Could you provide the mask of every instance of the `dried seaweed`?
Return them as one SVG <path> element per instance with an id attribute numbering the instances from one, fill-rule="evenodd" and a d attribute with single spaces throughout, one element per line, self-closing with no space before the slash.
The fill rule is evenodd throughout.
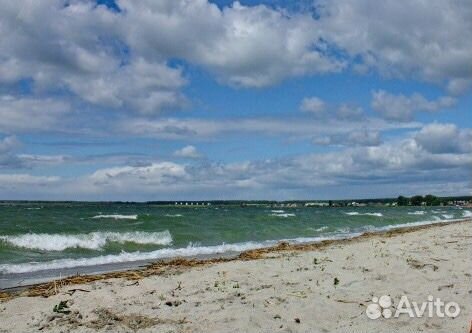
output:
<path id="1" fill-rule="evenodd" d="M 0 301 L 5 301 L 17 296 L 39 297 L 48 297 L 57 294 L 57 290 L 68 286 L 79 285 L 102 280 L 117 278 L 121 278 L 133 281 L 139 280 L 149 276 L 167 274 L 176 270 L 198 267 L 237 260 L 242 260 L 246 261 L 267 258 L 267 254 L 289 251 L 295 252 L 302 251 L 318 250 L 334 244 L 344 244 L 357 242 L 374 237 L 390 237 L 416 231 L 458 222 L 454 221 L 435 224 L 409 227 L 401 228 L 393 230 L 380 232 L 368 232 L 356 237 L 350 239 L 334 240 L 327 240 L 316 243 L 296 244 L 290 244 L 286 242 L 281 242 L 274 246 L 260 249 L 245 251 L 237 256 L 228 258 L 193 259 L 177 258 L 170 260 L 161 260 L 150 264 L 142 268 L 131 270 L 92 275 L 81 275 L 73 276 L 50 282 L 35 285 L 28 287 L 20 291 L 0 292 Z M 460 221 L 463 222 L 472 222 L 471 218 Z M 61 286 L 57 288 L 57 282 Z M 66 290 L 65 293 L 69 292 L 72 290 Z"/>

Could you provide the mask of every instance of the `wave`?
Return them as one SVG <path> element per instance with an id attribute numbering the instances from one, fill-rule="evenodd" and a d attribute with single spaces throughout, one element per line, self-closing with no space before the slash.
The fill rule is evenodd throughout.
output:
<path id="1" fill-rule="evenodd" d="M 436 224 L 441 223 L 446 223 L 463 221 L 460 219 L 453 219 L 445 221 L 440 218 L 436 216 L 433 216 L 434 220 L 429 220 L 412 222 L 397 224 L 389 225 L 381 227 L 376 227 L 376 231 L 386 231 L 394 229 L 419 226 Z"/>
<path id="2" fill-rule="evenodd" d="M 184 215 L 180 214 L 167 214 L 164 216 L 169 217 L 181 217 Z"/>
<path id="3" fill-rule="evenodd" d="M 141 244 L 168 245 L 172 243 L 172 237 L 169 231 L 168 230 L 161 232 L 144 232 L 140 231 L 132 232 L 94 232 L 86 234 L 36 234 L 32 233 L 19 235 L 0 236 L 0 240 L 12 246 L 36 250 L 53 251 L 62 251 L 71 248 L 80 248 L 94 250 L 102 250 L 105 245 L 109 242 L 125 243 L 129 242 Z"/>
<path id="4" fill-rule="evenodd" d="M 348 235 L 335 235 L 331 237 L 305 237 L 292 239 L 278 240 L 273 240 L 258 242 L 249 242 L 217 245 L 213 246 L 196 246 L 190 243 L 187 247 L 174 249 L 170 248 L 161 249 L 149 252 L 125 252 L 115 255 L 106 255 L 89 258 L 67 259 L 58 259 L 46 262 L 34 262 L 19 264 L 0 264 L 0 273 L 5 274 L 24 273 L 48 270 L 92 266 L 151 260 L 155 260 L 174 257 L 189 257 L 205 255 L 214 255 L 226 253 L 239 253 L 244 251 L 257 249 L 276 245 L 281 241 L 286 241 L 292 244 L 315 242 L 331 239 L 353 237 L 358 236 L 360 233 Z"/>
<path id="5" fill-rule="evenodd" d="M 271 210 L 272 213 L 283 213 L 286 211 L 282 210 Z"/>
<path id="6" fill-rule="evenodd" d="M 413 212 L 408 212 L 408 215 L 423 215 L 427 212 L 423 211 L 417 211 Z"/>
<path id="7" fill-rule="evenodd" d="M 363 215 L 372 216 L 382 217 L 383 215 L 383 214 L 379 212 L 371 213 L 367 213 L 351 212 L 345 212 L 346 215 L 355 216 L 359 216 Z"/>
<path id="8" fill-rule="evenodd" d="M 314 230 L 317 232 L 320 232 L 328 229 L 328 226 L 323 226 Z"/>
<path id="9" fill-rule="evenodd" d="M 464 210 L 462 216 L 465 217 L 472 217 L 472 212 L 468 210 Z"/>
<path id="10" fill-rule="evenodd" d="M 203 255 L 214 255 L 232 252 L 236 253 L 275 245 L 282 240 L 292 244 L 297 244 L 315 242 L 320 242 L 326 240 L 353 238 L 363 234 L 366 230 L 352 231 L 347 228 L 341 228 L 336 231 L 315 237 L 303 237 L 291 239 L 273 240 L 258 242 L 251 241 L 242 243 L 226 244 L 211 246 L 196 246 L 190 243 L 187 247 L 174 249 L 172 248 L 166 248 L 148 252 L 123 252 L 119 254 L 114 254 L 99 256 L 91 258 L 65 259 L 58 259 L 46 262 L 34 262 L 18 264 L 0 264 L 0 273 L 5 274 L 26 273 L 47 270 L 91 266 L 129 262 L 152 260 L 175 257 L 187 257 Z M 407 227 L 417 226 L 440 223 L 444 223 L 444 220 L 435 220 L 421 221 L 390 225 L 380 227 L 366 226 L 368 231 L 384 231 Z M 450 220 L 447 222 L 459 221 L 461 220 Z"/>
<path id="11" fill-rule="evenodd" d="M 115 214 L 111 214 L 109 215 L 97 215 L 92 217 L 92 219 L 116 219 L 114 220 L 123 219 L 127 219 L 136 220 L 138 217 L 138 215 L 125 215 Z"/>
<path id="12" fill-rule="evenodd" d="M 282 217 L 286 218 L 291 217 L 296 217 L 296 215 L 292 213 L 272 213 L 274 214 L 270 214 L 270 216 Z"/>
<path id="13" fill-rule="evenodd" d="M 454 215 L 452 214 L 443 214 L 442 216 L 446 219 L 453 219 L 454 217 Z"/>

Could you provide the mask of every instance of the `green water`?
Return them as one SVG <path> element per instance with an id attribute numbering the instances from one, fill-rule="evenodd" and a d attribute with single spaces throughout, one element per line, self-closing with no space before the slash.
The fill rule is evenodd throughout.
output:
<path id="1" fill-rule="evenodd" d="M 144 204 L 66 203 L 1 203 L 0 208 L 0 274 L 28 272 L 65 267 L 79 267 L 101 264 L 154 259 L 179 255 L 210 254 L 249 249 L 274 244 L 277 240 L 288 239 L 293 242 L 314 241 L 326 238 L 345 237 L 368 230 L 384 229 L 411 223 L 425 223 L 462 218 L 470 215 L 470 211 L 449 207 L 425 208 L 421 207 L 305 208 L 238 207 L 228 206 L 207 206 L 201 207 L 163 206 Z"/>

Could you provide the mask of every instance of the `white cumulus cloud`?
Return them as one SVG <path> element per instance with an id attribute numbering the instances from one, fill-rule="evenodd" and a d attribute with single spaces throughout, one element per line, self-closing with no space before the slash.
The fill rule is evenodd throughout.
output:
<path id="1" fill-rule="evenodd" d="M 188 145 L 174 152 L 174 156 L 178 157 L 187 158 L 197 159 L 202 157 L 203 155 L 198 151 L 196 147 L 192 145 Z"/>
<path id="2" fill-rule="evenodd" d="M 448 96 L 442 96 L 435 100 L 429 100 L 420 94 L 414 92 L 412 95 L 408 96 L 401 94 L 395 95 L 383 90 L 373 91 L 371 104 L 372 108 L 385 118 L 390 120 L 401 121 L 410 121 L 413 119 L 416 112 L 432 112 L 451 107 L 456 104 L 456 99 Z"/>

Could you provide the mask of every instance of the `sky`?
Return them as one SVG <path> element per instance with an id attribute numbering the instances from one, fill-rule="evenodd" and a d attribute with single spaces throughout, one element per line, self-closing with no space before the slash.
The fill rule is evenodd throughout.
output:
<path id="1" fill-rule="evenodd" d="M 57 200 L 162 200 L 269 199 L 273 200 L 370 198 L 433 193 L 437 195 L 471 195 L 472 164 L 472 38 L 472 2 L 468 0 L 332 0 L 297 1 L 117 0 L 95 1 L 75 0 L 0 0 L 0 199 Z"/>

